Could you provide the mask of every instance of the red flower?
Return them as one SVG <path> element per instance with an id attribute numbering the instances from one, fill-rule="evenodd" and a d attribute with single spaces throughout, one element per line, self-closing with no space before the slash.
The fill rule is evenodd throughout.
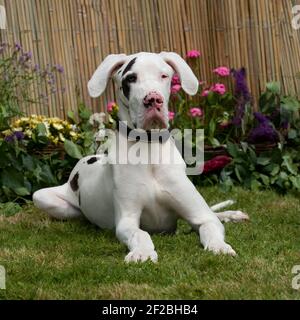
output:
<path id="1" fill-rule="evenodd" d="M 216 156 L 216 157 L 212 159 L 205 162 L 203 172 L 204 174 L 219 170 L 223 169 L 226 165 L 230 164 L 232 160 L 233 159 L 227 156 Z"/>

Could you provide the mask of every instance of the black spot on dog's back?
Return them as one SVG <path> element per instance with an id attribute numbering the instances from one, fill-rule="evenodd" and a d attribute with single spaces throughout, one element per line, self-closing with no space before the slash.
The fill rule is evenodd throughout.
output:
<path id="1" fill-rule="evenodd" d="M 132 67 L 136 61 L 137 57 L 136 57 L 130 61 L 125 68 L 122 74 L 123 77 L 127 72 L 131 70 Z"/>
<path id="2" fill-rule="evenodd" d="M 79 172 L 77 172 L 74 176 L 70 182 L 70 185 L 71 187 L 74 192 L 78 190 L 79 188 L 78 182 L 79 176 Z"/>
<path id="3" fill-rule="evenodd" d="M 90 158 L 87 162 L 88 165 L 92 164 L 96 162 L 97 162 L 98 158 L 97 160 L 97 157 L 94 157 Z"/>

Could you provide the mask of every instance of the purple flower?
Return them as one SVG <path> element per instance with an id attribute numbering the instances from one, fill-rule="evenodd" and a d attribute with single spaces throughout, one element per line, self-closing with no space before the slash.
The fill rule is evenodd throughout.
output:
<path id="1" fill-rule="evenodd" d="M 24 133 L 20 131 L 18 131 L 14 132 L 14 133 L 10 135 L 5 137 L 5 141 L 9 143 L 11 143 L 15 141 L 15 140 L 19 141 L 23 140 L 25 136 L 24 137 Z"/>
<path id="2" fill-rule="evenodd" d="M 232 122 L 235 126 L 240 127 L 242 122 L 243 116 L 244 118 L 246 104 L 250 102 L 251 100 L 251 95 L 247 84 L 246 75 L 246 69 L 244 68 L 240 68 L 242 69 L 236 70 L 232 69 L 231 72 L 235 81 L 235 96 L 237 100 L 237 104 L 235 116 L 232 121 Z"/>
<path id="3" fill-rule="evenodd" d="M 36 72 L 40 71 L 40 67 L 39 64 L 35 64 L 34 68 L 33 69 L 34 72 Z"/>
<path id="4" fill-rule="evenodd" d="M 25 54 L 27 60 L 31 60 L 32 58 L 32 52 L 30 51 Z"/>
<path id="5" fill-rule="evenodd" d="M 253 143 L 260 143 L 269 142 L 274 143 L 279 141 L 279 137 L 278 134 L 274 128 L 268 117 L 258 112 L 255 112 L 254 115 L 259 124 L 258 125 L 258 126 L 250 131 L 248 138 L 248 142 Z"/>
<path id="6" fill-rule="evenodd" d="M 257 112 L 254 112 L 254 116 L 259 123 L 262 124 L 269 124 L 270 122 L 269 118 L 261 113 Z"/>
<path id="7" fill-rule="evenodd" d="M 28 61 L 32 59 L 32 52 L 26 52 L 28 53 L 24 53 L 20 56 L 19 61 L 19 63 L 23 65 Z"/>
<path id="8" fill-rule="evenodd" d="M 6 43 L 2 43 L 0 46 L 0 54 L 2 54 L 6 48 L 7 46 L 7 44 Z"/>
<path id="9" fill-rule="evenodd" d="M 17 43 L 15 45 L 15 51 L 19 52 L 20 50 L 21 52 L 22 48 L 21 44 Z"/>
<path id="10" fill-rule="evenodd" d="M 23 140 L 24 138 L 25 137 L 23 132 L 21 131 L 17 131 L 14 133 L 14 137 L 15 136 L 17 140 Z"/>
<path id="11" fill-rule="evenodd" d="M 241 127 L 242 123 L 242 119 L 244 118 L 245 112 L 245 107 L 246 105 L 243 99 L 239 99 L 236 108 L 235 115 L 232 120 L 232 123 L 234 126 Z"/>
<path id="12" fill-rule="evenodd" d="M 64 73 L 64 69 L 63 66 L 62 66 L 58 64 L 53 67 L 60 73 Z"/>
<path id="13" fill-rule="evenodd" d="M 250 101 L 251 99 L 251 95 L 248 86 L 246 76 L 246 69 L 244 68 L 242 68 L 238 70 L 231 69 L 233 70 L 231 71 L 234 79 L 235 79 L 235 95 L 236 97 L 240 97 L 242 96 L 246 101 Z"/>
<path id="14" fill-rule="evenodd" d="M 10 136 L 6 136 L 4 140 L 9 143 L 10 143 L 14 142 L 15 138 L 14 135 L 8 135 Z"/>

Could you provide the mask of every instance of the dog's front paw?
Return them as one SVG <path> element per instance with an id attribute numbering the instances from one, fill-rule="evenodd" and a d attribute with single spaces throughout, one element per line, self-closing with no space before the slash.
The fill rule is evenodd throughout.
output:
<path id="1" fill-rule="evenodd" d="M 225 254 L 233 256 L 236 256 L 236 253 L 230 245 L 224 242 L 220 241 L 213 241 L 215 242 L 211 242 L 205 249 L 214 253 L 215 254 Z"/>
<path id="2" fill-rule="evenodd" d="M 129 253 L 125 258 L 125 262 L 129 263 L 132 262 L 136 262 L 134 263 L 140 262 L 144 262 L 150 259 L 152 262 L 156 263 L 158 260 L 158 256 L 156 251 L 155 250 L 139 249 L 134 249 L 133 251 L 129 252 Z"/>

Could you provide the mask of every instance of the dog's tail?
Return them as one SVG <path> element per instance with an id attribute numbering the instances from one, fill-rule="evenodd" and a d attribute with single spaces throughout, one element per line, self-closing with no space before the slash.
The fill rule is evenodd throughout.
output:
<path id="1" fill-rule="evenodd" d="M 236 202 L 233 200 L 229 200 L 222 202 L 218 204 L 214 205 L 211 207 L 210 207 L 213 212 L 218 211 L 226 207 L 233 205 Z"/>

